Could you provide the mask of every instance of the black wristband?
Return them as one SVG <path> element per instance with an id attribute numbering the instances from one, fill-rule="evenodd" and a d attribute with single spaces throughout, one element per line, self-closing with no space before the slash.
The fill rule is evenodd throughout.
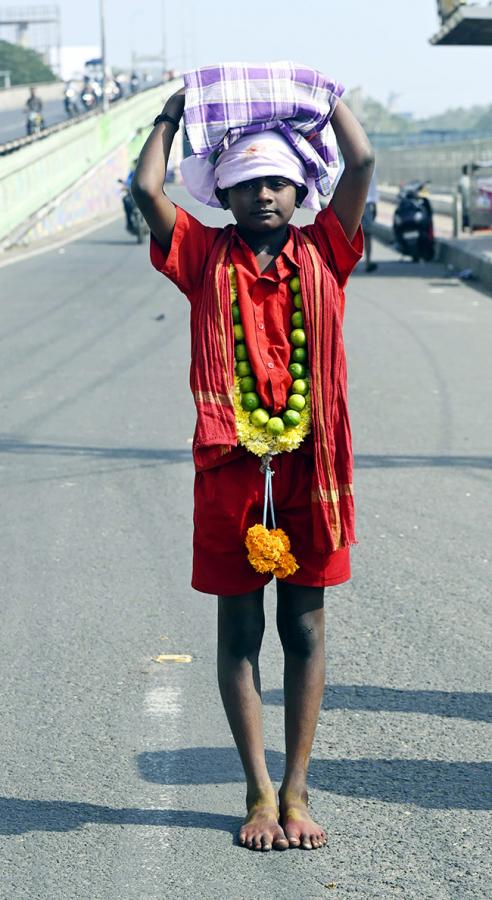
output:
<path id="1" fill-rule="evenodd" d="M 174 119 L 166 113 L 160 113 L 155 119 L 153 123 L 154 127 L 161 122 L 168 122 L 172 124 L 177 128 L 179 127 L 179 122 Z"/>

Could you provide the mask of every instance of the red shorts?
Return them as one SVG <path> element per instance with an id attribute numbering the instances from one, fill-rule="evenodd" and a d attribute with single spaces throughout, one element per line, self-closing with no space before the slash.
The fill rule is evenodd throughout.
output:
<path id="1" fill-rule="evenodd" d="M 251 592 L 267 584 L 273 576 L 257 573 L 248 561 L 244 541 L 249 527 L 262 522 L 265 478 L 260 471 L 260 459 L 252 454 L 247 453 L 234 461 L 196 473 L 194 495 L 195 500 L 194 513 L 193 563 L 192 586 L 202 592 L 226 596 Z M 275 474 L 272 480 L 274 505 L 277 526 L 284 529 L 291 541 L 291 549 L 300 567 L 295 574 L 283 580 L 304 586 L 321 587 L 343 583 L 350 578 L 350 547 L 345 547 L 336 551 L 320 553 L 313 550 L 311 511 L 311 487 L 313 467 L 313 457 L 299 451 L 282 454 L 274 458 L 271 465 Z"/>

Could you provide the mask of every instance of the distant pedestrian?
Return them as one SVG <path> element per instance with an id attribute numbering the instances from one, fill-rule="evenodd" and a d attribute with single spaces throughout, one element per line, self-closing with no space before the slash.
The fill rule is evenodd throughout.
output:
<path id="1" fill-rule="evenodd" d="M 362 256 L 361 220 L 373 166 L 373 151 L 363 130 L 341 99 L 342 86 L 304 67 L 288 76 L 271 66 L 260 70 L 261 84 L 276 86 L 259 107 L 277 112 L 296 86 L 288 128 L 260 131 L 253 101 L 243 106 L 253 112 L 230 143 L 212 156 L 192 156 L 182 162 L 182 174 L 191 194 L 209 205 L 231 210 L 236 225 L 207 227 L 163 194 L 167 162 L 186 102 L 183 89 L 169 97 L 142 151 L 132 183 L 132 193 L 152 231 L 151 261 L 189 297 L 191 312 L 192 352 L 190 379 L 198 416 L 193 449 L 196 472 L 195 484 L 193 588 L 218 596 L 218 680 L 223 703 L 245 772 L 247 816 L 239 832 L 239 843 L 252 850 L 317 849 L 326 843 L 326 833 L 308 811 L 307 771 L 325 683 L 324 588 L 350 579 L 350 545 L 355 542 L 351 439 L 347 405 L 346 367 L 342 331 L 344 289 L 349 275 Z M 277 626 L 284 653 L 286 768 L 278 797 L 267 770 L 263 738 L 259 658 L 265 624 L 263 593 L 272 576 L 277 577 Z M 238 96 L 237 80 L 242 77 L 241 96 L 253 93 L 258 103 L 257 82 L 259 68 L 235 70 L 211 66 L 190 91 L 190 105 L 195 98 L 193 128 L 202 127 L 205 147 L 219 126 L 229 136 L 236 104 L 227 100 Z M 346 165 L 329 205 L 317 214 L 313 224 L 297 228 L 289 223 L 297 205 L 319 208 L 314 173 L 325 174 L 324 189 L 330 189 L 330 146 L 315 138 L 312 119 L 316 112 L 324 127 L 328 114 Z M 206 118 L 212 99 L 195 86 L 208 86 L 215 76 L 218 87 L 212 122 Z M 290 130 L 295 111 L 299 110 L 311 141 Z M 304 95 L 298 86 L 301 78 L 306 80 Z M 266 528 L 268 509 L 273 529 Z"/>
<path id="2" fill-rule="evenodd" d="M 377 213 L 377 209 L 378 193 L 375 172 L 372 178 L 370 184 L 364 211 L 361 221 L 364 238 L 365 269 L 368 273 L 376 270 L 378 266 L 372 259 L 372 242 L 373 226 Z"/>

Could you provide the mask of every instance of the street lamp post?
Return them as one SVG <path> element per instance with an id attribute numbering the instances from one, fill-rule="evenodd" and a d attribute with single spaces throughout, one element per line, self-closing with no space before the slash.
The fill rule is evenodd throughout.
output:
<path id="1" fill-rule="evenodd" d="M 108 108 L 108 99 L 106 89 L 106 49 L 105 26 L 105 0 L 99 0 L 100 4 L 100 33 L 101 53 L 102 75 L 102 107 L 104 112 L 106 112 Z"/>

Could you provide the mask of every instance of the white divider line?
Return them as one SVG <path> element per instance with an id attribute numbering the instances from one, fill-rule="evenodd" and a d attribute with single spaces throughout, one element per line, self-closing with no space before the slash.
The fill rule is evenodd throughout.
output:
<path id="1" fill-rule="evenodd" d="M 153 688 L 146 693 L 144 703 L 145 714 L 155 718 L 164 719 L 175 718 L 179 716 L 181 712 L 180 695 L 181 697 L 181 689 L 176 687 L 166 685 Z M 169 737 L 169 730 L 167 734 Z"/>
<path id="2" fill-rule="evenodd" d="M 181 697 L 182 691 L 179 686 L 169 684 L 150 688 L 144 696 L 144 715 L 154 720 L 157 734 L 159 742 L 164 751 L 159 773 L 159 796 L 146 801 L 152 809 L 166 811 L 174 808 L 176 791 L 173 753 L 178 745 L 179 733 L 179 720 L 182 712 Z M 156 844 L 163 850 L 168 849 L 171 843 L 169 826 L 163 825 L 156 829 L 148 829 L 144 840 L 149 841 L 147 853 L 149 859 L 160 859 Z"/>

